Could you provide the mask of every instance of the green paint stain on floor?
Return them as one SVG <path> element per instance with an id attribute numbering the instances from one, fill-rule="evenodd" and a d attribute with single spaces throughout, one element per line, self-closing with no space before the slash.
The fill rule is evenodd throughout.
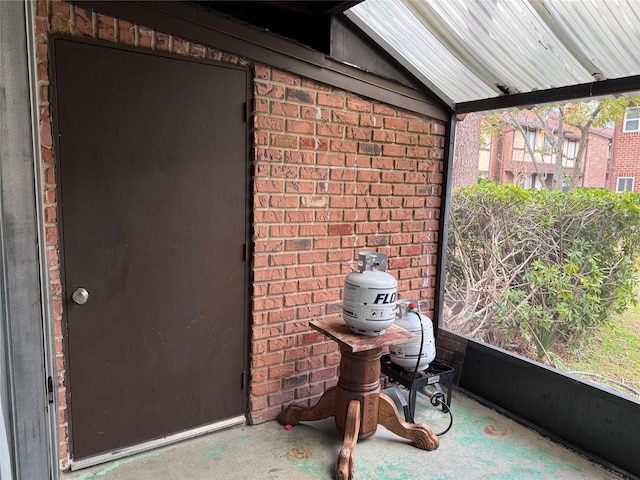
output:
<path id="1" fill-rule="evenodd" d="M 212 449 L 205 450 L 202 455 L 203 455 L 204 460 L 215 460 L 220 458 L 227 450 L 229 445 L 221 442 L 217 442 Z"/>
<path id="2" fill-rule="evenodd" d="M 463 447 L 486 453 L 482 458 L 483 462 L 483 468 L 494 468 L 499 471 L 499 465 L 510 465 L 510 471 L 503 474 L 498 471 L 492 474 L 492 478 L 512 479 L 515 473 L 520 478 L 553 478 L 557 475 L 568 472 L 576 473 L 580 471 L 578 467 L 572 463 L 561 458 L 547 449 L 540 448 L 518 438 L 510 428 L 501 417 L 477 416 L 470 410 L 463 408 L 458 408 L 455 413 L 456 423 L 456 435 L 451 439 Z"/>

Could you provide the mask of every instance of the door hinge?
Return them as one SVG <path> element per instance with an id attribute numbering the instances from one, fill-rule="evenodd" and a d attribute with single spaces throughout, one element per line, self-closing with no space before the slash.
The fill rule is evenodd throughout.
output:
<path id="1" fill-rule="evenodd" d="M 242 249 L 243 247 L 242 256 L 242 260 L 245 261 L 247 260 L 247 243 L 244 243 Z"/>
<path id="2" fill-rule="evenodd" d="M 50 375 L 47 379 L 47 400 L 49 404 L 53 404 L 54 402 L 53 381 L 52 377 Z"/>
<path id="3" fill-rule="evenodd" d="M 243 105 L 243 120 L 245 124 L 248 120 L 248 105 L 246 101 Z"/>
<path id="4" fill-rule="evenodd" d="M 246 386 L 246 371 L 242 371 L 241 376 L 241 389 L 244 390 Z"/>

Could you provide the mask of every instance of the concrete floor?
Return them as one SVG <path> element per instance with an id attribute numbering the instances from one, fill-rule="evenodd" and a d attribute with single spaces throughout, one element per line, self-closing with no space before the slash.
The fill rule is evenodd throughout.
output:
<path id="1" fill-rule="evenodd" d="M 452 402 L 454 421 L 452 429 L 442 437 L 439 449 L 432 452 L 422 451 L 380 426 L 374 436 L 357 444 L 355 459 L 355 480 L 372 480 L 519 479 L 618 479 L 623 477 L 609 471 L 462 395 L 455 392 Z M 336 459 L 342 440 L 335 428 L 334 419 L 303 423 L 288 431 L 276 422 L 231 428 L 177 444 L 79 471 L 62 474 L 62 480 L 202 480 L 209 479 L 258 480 L 267 479 L 290 480 L 313 480 L 332 479 Z M 416 410 L 416 421 L 429 424 L 436 433 L 444 430 L 448 424 L 448 416 L 430 405 L 428 398 L 419 394 Z M 396 398 L 390 389 L 387 393 Z"/>

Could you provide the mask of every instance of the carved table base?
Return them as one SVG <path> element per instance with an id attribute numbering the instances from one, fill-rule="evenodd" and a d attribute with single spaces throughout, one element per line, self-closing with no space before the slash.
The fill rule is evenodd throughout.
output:
<path id="1" fill-rule="evenodd" d="M 312 324 L 313 327 L 338 341 L 341 351 L 340 374 L 337 386 L 327 389 L 316 404 L 308 408 L 293 404 L 281 412 L 278 419 L 281 424 L 297 425 L 300 421 L 314 421 L 334 416 L 338 430 L 343 434 L 344 440 L 336 464 L 336 478 L 340 480 L 352 479 L 354 475 L 354 456 L 357 440 L 367 438 L 374 434 L 379 423 L 395 434 L 412 441 L 416 447 L 425 450 L 433 450 L 439 447 L 439 439 L 427 425 L 407 423 L 403 420 L 392 399 L 381 391 L 380 380 L 380 359 L 383 349 L 376 345 L 375 338 L 367 337 L 361 340 L 357 338 L 348 343 L 335 336 L 334 330 L 341 325 Z M 374 345 L 354 346 L 354 342 L 367 342 Z"/>

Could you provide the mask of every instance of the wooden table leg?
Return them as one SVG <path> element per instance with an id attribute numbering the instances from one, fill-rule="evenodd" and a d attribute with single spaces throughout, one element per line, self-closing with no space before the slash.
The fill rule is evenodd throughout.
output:
<path id="1" fill-rule="evenodd" d="M 426 424 L 414 424 L 403 421 L 393 401 L 387 394 L 379 393 L 379 400 L 378 423 L 397 435 L 410 440 L 420 449 L 431 451 L 439 447 L 439 439 Z"/>
<path id="2" fill-rule="evenodd" d="M 355 449 L 359 434 L 360 428 L 360 402 L 356 400 L 351 400 L 348 408 L 345 429 L 343 445 L 339 453 L 336 464 L 335 475 L 337 480 L 351 480 L 354 476 L 354 459 Z"/>
<path id="3" fill-rule="evenodd" d="M 315 405 L 310 407 L 303 407 L 299 405 L 291 404 L 279 414 L 278 421 L 283 425 L 289 424 L 296 425 L 301 421 L 310 421 L 321 420 L 335 415 L 335 387 L 328 388 Z"/>

